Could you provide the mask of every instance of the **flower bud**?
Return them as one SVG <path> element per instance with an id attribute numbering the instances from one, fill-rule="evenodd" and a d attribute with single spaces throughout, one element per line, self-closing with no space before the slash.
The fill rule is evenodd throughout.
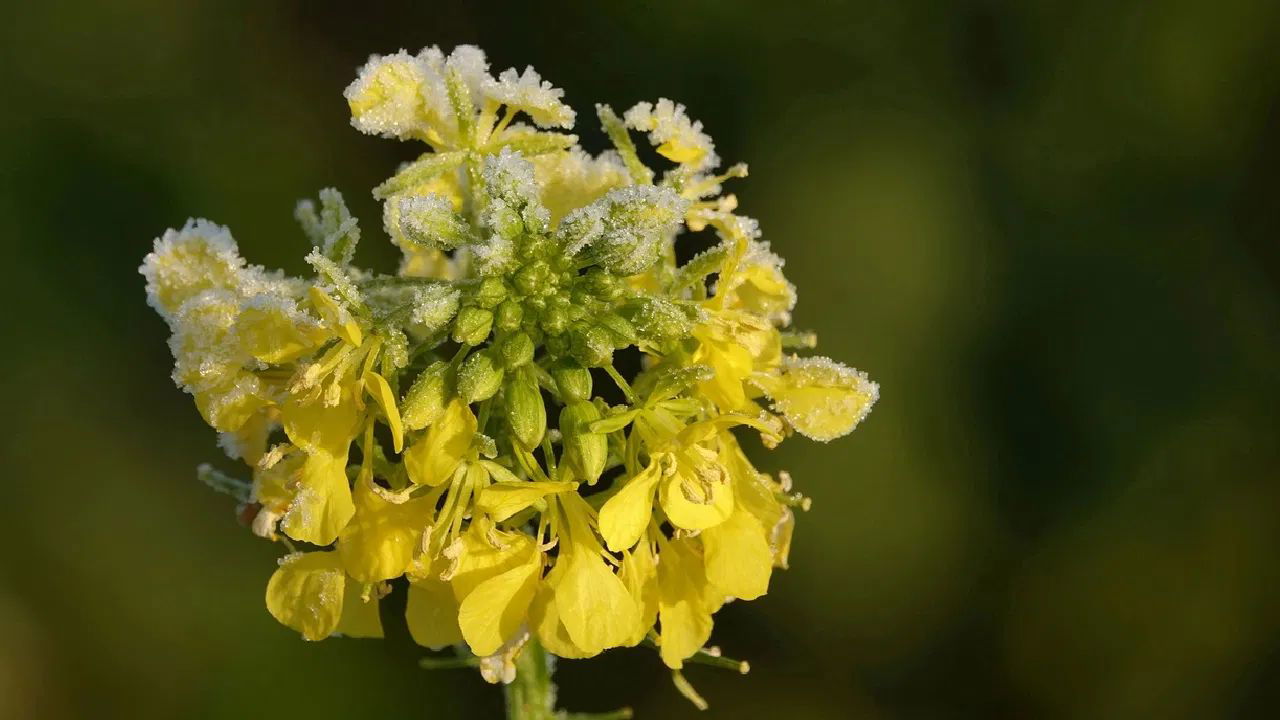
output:
<path id="1" fill-rule="evenodd" d="M 504 330 L 513 330 L 519 327 L 523 319 L 523 309 L 517 301 L 508 299 L 501 302 L 496 309 L 495 322 L 498 328 Z"/>
<path id="2" fill-rule="evenodd" d="M 469 403 L 485 400 L 493 396 L 501 386 L 504 374 L 502 367 L 489 351 L 480 351 L 468 356 L 459 371 L 457 381 L 458 391 L 464 402 Z"/>
<path id="3" fill-rule="evenodd" d="M 555 381 L 563 402 L 568 403 L 589 400 L 592 394 L 592 378 L 589 370 L 571 362 L 565 362 L 551 369 L 551 375 Z"/>
<path id="4" fill-rule="evenodd" d="M 536 381 L 530 372 L 525 371 L 510 373 L 505 383 L 504 392 L 506 407 L 506 416 L 514 438 L 525 450 L 530 450 L 538 445 L 541 441 L 546 428 L 546 410 Z"/>
<path id="5" fill-rule="evenodd" d="M 478 345 L 486 339 L 491 331 L 494 317 L 492 311 L 470 305 L 461 309 L 455 319 L 452 336 L 455 342 L 468 345 Z"/>
<path id="6" fill-rule="evenodd" d="M 502 342 L 499 349 L 503 362 L 507 369 L 513 369 L 526 364 L 532 360 L 535 349 L 533 341 L 527 333 L 518 332 L 506 337 Z"/>
<path id="7" fill-rule="evenodd" d="M 626 347 L 635 343 L 636 339 L 636 333 L 631 323 L 619 315 L 612 313 L 604 313 L 596 319 L 597 325 L 606 329 L 612 337 L 614 347 Z"/>
<path id="8" fill-rule="evenodd" d="M 602 417 L 599 411 L 590 401 L 578 401 L 568 405 L 561 411 L 559 428 L 562 434 L 564 450 L 563 465 L 571 470 L 576 478 L 591 485 L 597 481 L 602 473 L 607 460 L 608 450 L 607 436 L 590 432 L 589 425 Z"/>
<path id="9" fill-rule="evenodd" d="M 571 354 L 582 364 L 589 367 L 598 367 L 611 363 L 614 346 L 612 334 L 608 329 L 600 326 L 591 326 L 584 329 L 580 327 L 574 329 L 571 333 Z"/>
<path id="10" fill-rule="evenodd" d="M 443 361 L 437 361 L 422 371 L 411 387 L 401 403 L 401 418 L 405 427 L 412 430 L 420 430 L 432 423 L 442 414 L 449 395 L 449 365 Z"/>
<path id="11" fill-rule="evenodd" d="M 487 309 L 493 309 L 507 297 L 507 290 L 502 281 L 495 277 L 486 277 L 478 286 L 473 300 L 481 307 Z"/>

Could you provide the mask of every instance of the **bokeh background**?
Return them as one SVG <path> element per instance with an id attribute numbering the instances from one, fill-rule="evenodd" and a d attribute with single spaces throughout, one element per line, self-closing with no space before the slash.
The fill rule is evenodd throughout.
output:
<path id="1" fill-rule="evenodd" d="M 305 241 L 290 217 L 294 202 L 327 185 L 343 189 L 365 222 L 364 259 L 383 268 L 394 264 L 368 190 L 415 150 L 352 131 L 340 92 L 369 53 L 471 42 L 486 48 L 496 68 L 533 63 L 582 112 L 584 144 L 604 148 L 589 108 L 671 96 L 705 122 L 726 160 L 750 162 L 753 176 L 733 187 L 802 288 L 797 323 L 820 333 L 823 351 L 866 370 L 883 385 L 881 404 L 855 435 L 823 447 L 798 440 L 757 460 L 766 471 L 789 467 L 815 506 L 799 523 L 791 571 L 777 575 L 767 598 L 723 610 L 713 641 L 753 664 L 749 678 L 700 667 L 688 674 L 713 705 L 706 717 L 867 718 L 1210 718 L 1271 716 L 1280 700 L 1280 493 L 1280 4 L 1263 0 L 932 3 L 919 0 L 631 3 L 192 2 L 124 0 L 7 4 L 0 27 L 0 235 L 3 250 L 0 385 L 4 485 L 0 513 L 0 718 L 498 717 L 501 695 L 470 672 L 421 672 L 408 640 L 304 642 L 268 617 L 261 598 L 278 550 L 234 524 L 232 502 L 195 483 L 193 466 L 217 457 L 213 434 L 170 380 L 165 326 L 146 306 L 137 266 L 155 236 L 197 214 L 231 226 L 250 261 L 301 272 Z M 643 718 L 695 717 L 649 650 L 636 649 L 560 668 L 563 704 L 582 711 L 632 704 Z"/>

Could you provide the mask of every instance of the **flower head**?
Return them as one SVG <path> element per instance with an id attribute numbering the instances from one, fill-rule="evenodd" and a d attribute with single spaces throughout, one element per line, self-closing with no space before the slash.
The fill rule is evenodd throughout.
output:
<path id="1" fill-rule="evenodd" d="M 290 545 L 267 585 L 268 611 L 310 641 L 334 635 L 381 636 L 378 603 L 398 577 L 408 580 L 406 620 L 413 639 L 427 648 L 464 645 L 491 682 L 510 682 L 521 650 L 533 639 L 562 658 L 588 658 L 614 647 L 651 644 L 690 694 L 679 668 L 704 656 L 716 611 L 729 600 L 752 600 L 767 593 L 774 568 L 786 568 L 796 509 L 809 501 L 791 492 L 789 476 L 758 472 L 739 445 L 737 433 L 754 432 L 771 448 L 794 432 L 825 442 L 847 433 L 866 417 L 879 392 L 865 374 L 825 358 L 789 354 L 812 346 L 812 336 L 787 331 L 797 294 L 776 256 L 721 184 L 746 175 L 745 165 L 718 174 L 713 142 L 680 104 L 640 103 L 620 118 L 604 105 L 597 109 L 614 149 L 592 157 L 568 134 L 576 115 L 532 68 L 491 76 L 482 51 L 463 45 L 447 55 L 436 48 L 372 57 L 346 91 L 355 127 L 367 133 L 424 142 L 430 148 L 373 191 L 384 207 L 383 226 L 404 257 L 397 275 L 380 276 L 353 265 L 361 230 L 334 189 L 298 205 L 295 215 L 312 244 L 310 277 L 290 278 L 245 263 L 228 230 L 202 220 L 163 234 L 142 266 L 149 301 L 170 326 L 177 384 L 189 393 L 231 457 L 248 463 L 252 479 L 243 485 L 206 467 L 200 477 L 242 499 L 256 534 Z M 647 133 L 659 154 L 676 164 L 661 179 L 638 158 L 629 129 Z M 677 263 L 681 235 L 707 230 L 717 237 L 711 249 Z"/>

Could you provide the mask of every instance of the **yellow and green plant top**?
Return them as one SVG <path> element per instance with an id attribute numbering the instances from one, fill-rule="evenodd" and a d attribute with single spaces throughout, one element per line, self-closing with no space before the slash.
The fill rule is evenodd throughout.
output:
<path id="1" fill-rule="evenodd" d="M 170 326 L 175 382 L 190 394 L 228 456 L 248 464 L 251 480 L 202 466 L 200 478 L 242 500 L 241 514 L 254 533 L 288 547 L 266 587 L 267 610 L 306 639 L 381 636 L 379 604 L 397 578 L 407 579 L 406 625 L 416 643 L 434 649 L 457 645 L 490 682 L 513 682 L 522 651 L 585 659 L 615 647 L 651 645 L 693 698 L 679 670 L 690 659 L 708 658 L 714 613 L 727 602 L 764 596 L 775 568 L 786 568 L 796 508 L 808 507 L 785 473 L 763 474 L 748 460 L 735 433 L 752 432 L 769 448 L 795 433 L 824 442 L 853 431 L 874 404 L 879 390 L 864 374 L 826 358 L 793 354 L 813 347 L 813 335 L 788 330 L 797 293 L 752 219 L 736 213 L 736 199 L 721 184 L 748 174 L 743 164 L 720 172 L 713 142 L 682 106 L 665 99 L 638 104 L 620 116 L 603 104 L 595 111 L 614 148 L 593 157 L 569 133 L 576 114 L 532 68 L 492 75 L 480 49 L 462 45 L 447 55 L 436 48 L 371 57 L 345 93 L 356 129 L 424 145 L 427 151 L 372 191 L 383 207 L 383 228 L 404 255 L 396 275 L 377 274 L 353 264 L 361 230 L 335 189 L 298 204 L 295 215 L 310 243 L 308 277 L 290 277 L 245 263 L 228 229 L 199 219 L 160 237 L 142 267 L 149 302 Z M 646 137 L 667 166 L 659 176 L 642 161 L 631 133 Z M 681 241 L 710 247 L 690 256 Z"/>

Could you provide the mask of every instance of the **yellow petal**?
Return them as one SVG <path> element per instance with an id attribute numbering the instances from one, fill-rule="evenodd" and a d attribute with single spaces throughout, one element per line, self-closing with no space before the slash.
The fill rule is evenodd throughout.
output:
<path id="1" fill-rule="evenodd" d="M 783 507 L 778 501 L 767 478 L 754 468 L 730 433 L 725 432 L 720 434 L 720 447 L 719 460 L 729 474 L 733 485 L 736 505 L 745 508 L 757 518 L 763 528 L 771 528 L 781 519 Z"/>
<path id="2" fill-rule="evenodd" d="M 415 484 L 433 486 L 439 485 L 448 479 L 471 447 L 477 427 L 477 422 L 468 405 L 458 398 L 454 398 L 446 408 L 444 414 L 430 427 L 425 435 L 410 447 L 404 455 L 404 463 L 410 478 Z"/>
<path id="3" fill-rule="evenodd" d="M 689 537 L 671 541 L 661 541 L 660 561 L 658 565 L 660 638 L 660 656 L 666 665 L 674 669 L 682 668 L 684 660 L 696 653 L 710 638 L 713 622 L 705 596 L 706 584 L 702 558 L 698 555 Z"/>
<path id="4" fill-rule="evenodd" d="M 630 552 L 624 552 L 622 566 L 619 575 L 636 605 L 637 611 L 637 620 L 633 634 L 625 644 L 629 646 L 639 644 L 653 627 L 657 618 L 658 610 L 658 588 L 656 559 L 648 542 L 641 542 Z"/>
<path id="5" fill-rule="evenodd" d="M 555 587 L 563 573 L 564 564 L 557 564 L 539 586 L 529 610 L 530 625 L 547 651 L 558 657 L 573 659 L 582 659 L 590 657 L 594 654 L 586 651 L 574 644 L 561 620 L 555 598 Z"/>
<path id="6" fill-rule="evenodd" d="M 726 411 L 736 410 L 746 402 L 746 396 L 742 383 L 752 373 L 752 357 L 745 347 L 729 342 L 700 337 L 701 345 L 694 355 L 691 362 L 709 365 L 714 373 L 712 377 L 698 386 L 701 393 L 712 400 L 717 406 Z"/>
<path id="7" fill-rule="evenodd" d="M 409 587 L 405 616 L 411 636 L 418 645 L 437 650 L 446 646 L 462 642 L 463 638 L 458 623 L 458 603 L 449 584 L 433 576 L 413 580 Z"/>
<path id="8" fill-rule="evenodd" d="M 726 595 L 746 600 L 756 599 L 767 592 L 774 556 L 764 529 L 750 512 L 739 508 L 724 522 L 701 533 L 704 550 L 707 580 Z"/>
<path id="9" fill-rule="evenodd" d="M 362 332 L 358 323 L 351 317 L 349 313 L 320 288 L 313 286 L 309 291 L 309 297 L 317 311 L 327 326 L 347 343 L 357 347 L 362 344 Z"/>
<path id="10" fill-rule="evenodd" d="M 289 453 L 266 469 L 254 466 L 252 500 L 259 503 L 265 508 L 278 514 L 283 513 L 293 499 L 303 466 L 307 458 L 306 454 L 296 450 Z"/>
<path id="11" fill-rule="evenodd" d="M 268 582 L 266 593 L 266 601 L 269 612 L 281 623 L 301 633 L 305 640 L 315 641 L 323 639 L 335 631 L 341 618 L 344 604 L 345 578 L 335 552 L 313 552 L 286 556 Z"/>
<path id="12" fill-rule="evenodd" d="M 424 531 L 431 518 L 434 505 L 431 498 L 416 498 L 398 504 L 382 497 L 368 480 L 358 483 L 354 495 L 355 515 L 339 535 L 338 550 L 348 574 L 362 583 L 372 583 L 397 577 L 404 573 L 410 563 Z"/>
<path id="13" fill-rule="evenodd" d="M 194 397 L 198 410 L 209 425 L 221 432 L 237 432 L 269 404 L 270 400 L 265 394 L 266 390 L 258 378 L 251 373 L 243 371 L 235 371 L 223 382 L 211 388 L 195 393 Z"/>
<path id="14" fill-rule="evenodd" d="M 404 430 L 399 411 L 396 404 L 396 398 L 387 380 L 380 374 L 373 372 L 365 372 L 364 379 L 366 388 L 382 410 L 392 434 L 393 444 L 395 452 L 399 453 L 403 451 L 403 444 Z"/>
<path id="15" fill-rule="evenodd" d="M 561 620 L 574 644 L 586 652 L 593 655 L 605 649 L 625 645 L 634 634 L 638 613 L 634 602 L 626 587 L 599 555 L 585 547 L 575 547 L 570 553 L 564 575 L 556 587 L 556 602 Z M 562 554 L 560 562 L 566 561 Z"/>
<path id="16" fill-rule="evenodd" d="M 280 298 L 263 298 L 242 308 L 236 320 L 236 337 L 242 350 L 260 361 L 273 364 L 287 363 L 312 350 L 331 336 L 316 320 L 298 310 L 293 300 Z"/>
<path id="17" fill-rule="evenodd" d="M 345 456 L 351 442 L 358 434 L 361 414 L 352 388 L 343 386 L 339 402 L 333 406 L 327 406 L 320 400 L 305 401 L 297 398 L 292 398 L 281 406 L 281 420 L 286 433 L 293 444 L 309 452 L 324 451 L 331 455 Z"/>
<path id="18" fill-rule="evenodd" d="M 494 654 L 509 639 L 514 636 L 526 619 L 529 605 L 536 591 L 542 568 L 541 553 L 534 553 L 527 561 L 480 584 L 462 601 L 459 608 L 458 623 L 464 638 L 474 654 L 484 656 Z"/>
<path id="19" fill-rule="evenodd" d="M 649 524 L 652 514 L 654 494 L 661 472 L 658 461 L 651 464 L 635 476 L 604 504 L 599 513 L 599 530 L 611 551 L 620 552 L 635 545 Z"/>
<path id="20" fill-rule="evenodd" d="M 346 637 L 359 638 L 380 638 L 384 637 L 379 612 L 379 601 L 376 594 L 371 592 L 367 602 L 363 596 L 361 584 L 347 581 L 342 614 L 335 633 Z"/>
<path id="21" fill-rule="evenodd" d="M 573 490 L 577 487 L 577 483 L 567 482 L 534 481 L 530 482 L 520 481 L 518 482 L 497 482 L 485 488 L 480 494 L 477 504 L 478 509 L 491 515 L 495 521 L 500 522 L 509 518 L 547 495 Z"/>
<path id="22" fill-rule="evenodd" d="M 780 376 L 767 377 L 758 383 L 773 401 L 773 409 L 785 416 L 798 432 L 814 440 L 827 441 L 840 437 L 852 431 L 870 411 L 879 394 L 878 385 L 868 379 L 866 374 L 822 357 L 792 358 L 784 362 Z"/>
<path id="23" fill-rule="evenodd" d="M 346 473 L 346 454 L 336 457 L 323 452 L 308 454 L 302 466 L 297 490 L 281 521 L 281 528 L 290 538 L 318 545 L 327 545 L 333 542 L 355 513 L 355 509 Z"/>

